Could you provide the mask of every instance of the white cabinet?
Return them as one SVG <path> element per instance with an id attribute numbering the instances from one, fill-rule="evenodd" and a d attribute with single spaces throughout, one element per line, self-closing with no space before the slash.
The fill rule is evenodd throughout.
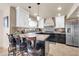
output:
<path id="1" fill-rule="evenodd" d="M 38 28 L 44 28 L 44 19 L 42 17 L 38 22 Z"/>
<path id="2" fill-rule="evenodd" d="M 32 20 L 30 20 L 29 23 L 29 28 L 37 28 L 37 22 Z"/>
<path id="3" fill-rule="evenodd" d="M 57 16 L 59 17 L 55 17 L 56 22 L 55 20 L 56 23 L 56 27 L 54 28 L 65 28 L 64 24 L 65 20 L 64 22 L 64 16 Z"/>
<path id="4" fill-rule="evenodd" d="M 27 11 L 19 7 L 17 7 L 16 10 L 16 27 L 28 27 L 28 22 L 29 24 L 28 18 L 29 16 Z"/>

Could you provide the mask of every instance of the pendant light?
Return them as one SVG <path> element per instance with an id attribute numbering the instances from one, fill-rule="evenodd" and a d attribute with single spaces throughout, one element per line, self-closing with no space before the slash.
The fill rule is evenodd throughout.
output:
<path id="1" fill-rule="evenodd" d="M 29 16 L 28 20 L 31 21 L 30 14 L 30 12 L 31 6 L 28 6 L 29 10 Z"/>
<path id="2" fill-rule="evenodd" d="M 39 11 L 39 9 L 40 3 L 37 3 L 38 7 L 38 11 L 37 20 L 38 22 L 40 20 Z"/>

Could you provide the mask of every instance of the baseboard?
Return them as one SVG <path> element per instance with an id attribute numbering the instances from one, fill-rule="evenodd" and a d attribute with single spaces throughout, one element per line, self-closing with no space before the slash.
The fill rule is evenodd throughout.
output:
<path id="1" fill-rule="evenodd" d="M 70 45 L 66 44 L 68 46 L 79 48 L 79 46 Z"/>

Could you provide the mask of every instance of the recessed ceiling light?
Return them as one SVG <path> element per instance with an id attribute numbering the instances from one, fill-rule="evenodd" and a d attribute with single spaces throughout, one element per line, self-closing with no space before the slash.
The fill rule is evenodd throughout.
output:
<path id="1" fill-rule="evenodd" d="M 61 16 L 60 12 L 59 14 L 58 12 L 58 16 Z"/>
<path id="2" fill-rule="evenodd" d="M 62 7 L 58 7 L 57 10 L 62 10 Z"/>

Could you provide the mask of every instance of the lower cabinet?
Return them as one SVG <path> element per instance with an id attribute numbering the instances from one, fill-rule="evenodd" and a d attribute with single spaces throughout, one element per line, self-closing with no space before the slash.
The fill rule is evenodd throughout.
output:
<path id="1" fill-rule="evenodd" d="M 66 42 L 66 35 L 64 34 L 59 34 L 55 33 L 51 35 L 49 35 L 49 37 L 45 40 L 52 42 L 61 43 L 65 44 Z"/>

